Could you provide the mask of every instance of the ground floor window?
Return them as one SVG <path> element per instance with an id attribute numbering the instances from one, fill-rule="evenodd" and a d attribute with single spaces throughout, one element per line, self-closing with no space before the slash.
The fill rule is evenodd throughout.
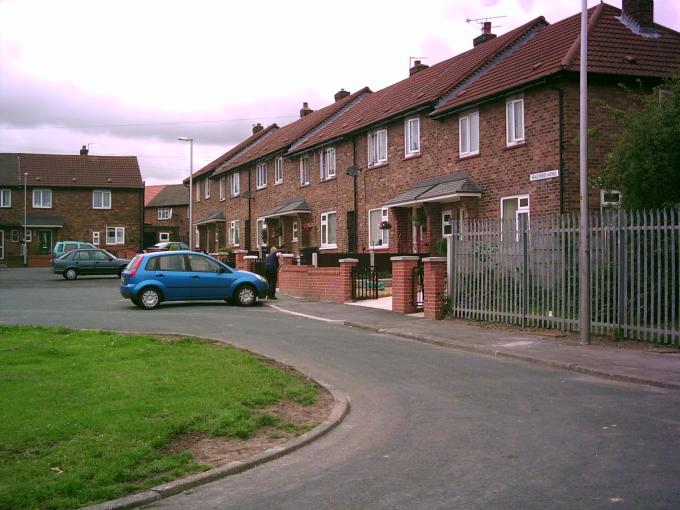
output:
<path id="1" fill-rule="evenodd" d="M 265 220 L 263 219 L 258 219 L 256 224 L 257 236 L 256 238 L 258 247 L 259 246 L 265 244 L 266 244 L 267 240 L 265 236 L 263 236 L 266 227 L 265 224 Z"/>
<path id="2" fill-rule="evenodd" d="M 229 233 L 229 243 L 232 245 L 240 245 L 240 220 L 235 220 L 230 222 Z"/>
<path id="3" fill-rule="evenodd" d="M 107 245 L 116 245 L 125 243 L 125 227 L 107 227 L 106 232 L 106 241 Z"/>
<path id="4" fill-rule="evenodd" d="M 12 230 L 11 233 L 11 241 L 14 242 L 18 242 L 19 240 L 19 231 L 17 230 Z"/>
<path id="5" fill-rule="evenodd" d="M 369 247 L 373 248 L 380 247 L 385 247 L 389 245 L 389 228 L 381 228 L 381 224 L 384 227 L 389 224 L 388 219 L 388 209 L 386 208 L 369 210 L 368 214 L 369 232 Z"/>
<path id="6" fill-rule="evenodd" d="M 299 233 L 299 222 L 293 222 L 292 227 L 292 237 L 291 241 L 293 242 L 297 242 L 298 241 Z"/>
<path id="7" fill-rule="evenodd" d="M 337 239 L 336 234 L 337 230 L 336 217 L 336 211 L 331 211 L 333 212 L 321 213 L 321 248 L 337 248 Z"/>
<path id="8" fill-rule="evenodd" d="M 92 234 L 92 243 L 95 245 L 99 245 L 100 243 L 100 232 L 98 231 L 93 231 Z"/>
<path id="9" fill-rule="evenodd" d="M 529 195 L 518 195 L 520 196 L 505 197 L 501 198 L 501 210 L 502 230 L 515 231 L 515 240 L 519 240 L 519 233 L 523 224 L 529 227 L 530 207 Z"/>
<path id="10" fill-rule="evenodd" d="M 447 237 L 452 235 L 452 211 L 447 210 L 442 212 L 442 236 Z"/>

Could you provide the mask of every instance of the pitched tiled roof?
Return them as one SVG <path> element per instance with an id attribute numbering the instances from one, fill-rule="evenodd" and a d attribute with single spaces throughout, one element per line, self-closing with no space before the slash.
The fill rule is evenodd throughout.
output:
<path id="1" fill-rule="evenodd" d="M 176 184 L 174 185 L 166 185 L 152 200 L 145 204 L 145 207 L 160 207 L 175 206 L 188 205 L 189 201 L 189 188 L 183 184 Z"/>
<path id="2" fill-rule="evenodd" d="M 466 78 L 497 57 L 537 27 L 546 24 L 544 18 L 539 17 L 503 35 L 488 41 L 468 51 L 420 71 L 397 83 L 373 93 L 308 138 L 305 142 L 294 148 L 294 152 L 300 152 L 319 144 L 375 124 L 400 114 L 409 112 L 433 102 Z"/>
<path id="3" fill-rule="evenodd" d="M 412 188 L 392 198 L 383 205 L 385 207 L 403 206 L 426 202 L 436 202 L 450 199 L 453 197 L 472 194 L 477 195 L 482 193 L 482 189 L 479 184 L 470 177 L 467 172 L 460 172 L 453 174 L 440 176 L 420 181 L 414 184 Z"/>
<path id="4" fill-rule="evenodd" d="M 370 89 L 366 87 L 329 105 L 280 128 L 264 141 L 245 151 L 224 167 L 220 172 L 229 170 L 286 149 L 298 139 L 340 111 L 345 107 L 350 105 L 359 99 L 359 105 L 365 96 L 370 96 Z M 350 110 L 357 107 L 353 105 Z"/>
<path id="5" fill-rule="evenodd" d="M 144 201 L 145 206 L 158 195 L 158 193 L 167 185 L 156 185 L 154 186 L 145 186 Z"/>
<path id="6" fill-rule="evenodd" d="M 274 123 L 255 133 L 216 159 L 193 174 L 194 179 L 213 171 L 226 162 L 233 158 L 246 148 L 254 144 L 258 143 L 262 140 L 271 135 L 271 133 L 278 129 L 278 125 Z M 189 180 L 187 177 L 183 182 L 188 185 Z"/>
<path id="7" fill-rule="evenodd" d="M 606 4 L 601 3 L 589 10 L 588 71 L 592 73 L 601 73 L 622 76 L 639 76 L 668 77 L 680 69 L 680 34 L 656 24 L 657 37 L 640 36 L 632 31 L 620 21 L 621 10 Z M 580 13 L 544 28 L 517 50 L 502 61 L 477 81 L 459 91 L 436 109 L 435 115 L 467 105 L 501 92 L 510 90 L 562 71 L 578 72 L 580 64 Z"/>
<path id="8" fill-rule="evenodd" d="M 137 158 L 133 156 L 54 155 L 48 154 L 22 154 L 19 157 L 20 173 L 28 173 L 28 185 L 35 186 L 101 187 L 106 188 L 143 188 L 143 184 Z"/>
<path id="9" fill-rule="evenodd" d="M 263 219 L 267 218 L 301 214 L 306 213 L 311 213 L 311 209 L 305 199 L 298 196 L 297 198 L 287 199 L 281 202 L 275 207 L 262 213 L 259 217 Z"/>
<path id="10" fill-rule="evenodd" d="M 19 181 L 18 161 L 18 155 L 15 153 L 2 153 L 0 156 L 0 185 L 11 186 L 16 186 L 23 183 Z"/>

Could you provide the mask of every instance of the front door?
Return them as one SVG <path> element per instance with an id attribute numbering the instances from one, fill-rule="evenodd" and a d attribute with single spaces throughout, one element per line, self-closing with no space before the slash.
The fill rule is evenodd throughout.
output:
<path id="1" fill-rule="evenodd" d="M 0 260 L 2 260 L 5 258 L 4 247 L 4 243 L 5 235 L 4 230 L 0 230 Z"/>
<path id="2" fill-rule="evenodd" d="M 51 252 L 52 246 L 52 231 L 47 231 L 42 230 L 38 232 L 38 243 L 37 248 L 40 254 L 46 254 Z"/>

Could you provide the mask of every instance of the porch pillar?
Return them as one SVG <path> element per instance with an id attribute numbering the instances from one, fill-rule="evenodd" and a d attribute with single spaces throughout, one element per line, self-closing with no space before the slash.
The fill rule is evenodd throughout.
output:
<path id="1" fill-rule="evenodd" d="M 391 257 L 392 265 L 392 310 L 396 312 L 405 314 L 417 312 L 416 305 L 413 294 L 413 286 L 412 282 L 413 276 L 413 270 L 418 266 L 419 256 L 398 256 Z"/>
<path id="2" fill-rule="evenodd" d="M 424 317 L 428 319 L 440 320 L 444 318 L 446 311 L 444 308 L 444 299 L 446 287 L 445 283 L 446 267 L 446 257 L 429 257 L 423 259 L 424 267 L 424 279 L 423 283 L 424 289 Z"/>
<path id="3" fill-rule="evenodd" d="M 358 265 L 358 259 L 353 258 L 339 259 L 340 271 L 340 284 L 341 302 L 347 302 L 352 300 L 352 269 Z"/>

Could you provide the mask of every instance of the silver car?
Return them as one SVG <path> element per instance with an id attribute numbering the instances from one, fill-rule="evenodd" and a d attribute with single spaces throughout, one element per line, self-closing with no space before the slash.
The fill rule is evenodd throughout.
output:
<path id="1" fill-rule="evenodd" d="M 80 275 L 121 275 L 123 271 L 130 261 L 130 259 L 126 259 L 118 258 L 106 251 L 101 249 L 77 249 L 71 251 L 52 261 L 53 272 L 61 275 L 68 280 L 74 280 Z"/>

